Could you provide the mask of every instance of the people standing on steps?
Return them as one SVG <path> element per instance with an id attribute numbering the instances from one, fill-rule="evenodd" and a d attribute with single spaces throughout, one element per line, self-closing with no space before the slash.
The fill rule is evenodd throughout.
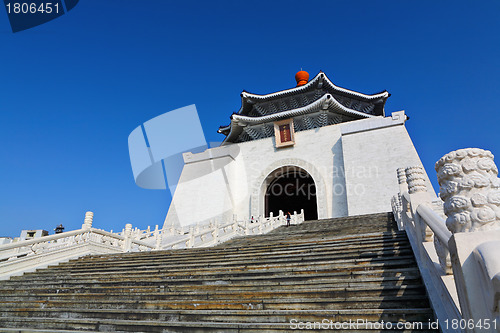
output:
<path id="1" fill-rule="evenodd" d="M 291 216 L 290 212 L 287 212 L 286 217 L 287 225 L 286 225 L 287 227 L 290 226 Z"/>

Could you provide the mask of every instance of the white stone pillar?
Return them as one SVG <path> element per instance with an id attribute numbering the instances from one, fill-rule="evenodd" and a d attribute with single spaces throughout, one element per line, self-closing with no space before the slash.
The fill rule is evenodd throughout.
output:
<path id="1" fill-rule="evenodd" d="M 132 224 L 126 224 L 125 227 L 124 232 L 124 236 L 125 238 L 122 247 L 125 252 L 126 252 L 130 251 L 131 247 L 132 229 Z"/>
<path id="2" fill-rule="evenodd" d="M 86 211 L 84 222 L 82 226 L 82 229 L 90 229 L 92 227 L 93 219 L 93 212 L 89 211 L 87 213 Z"/>
<path id="3" fill-rule="evenodd" d="M 412 214 L 414 217 L 418 216 L 416 212 L 418 206 L 422 204 L 426 204 L 430 205 L 431 201 L 427 188 L 425 181 L 425 173 L 424 169 L 420 166 L 414 166 L 405 168 L 406 177 L 406 181 L 408 185 L 408 192 L 410 196 Z M 415 219 L 414 223 L 418 232 L 418 236 L 422 242 L 431 241 L 433 235 L 432 231 L 425 223 L 425 222 L 419 219 Z"/>
<path id="4" fill-rule="evenodd" d="M 189 248 L 193 248 L 195 244 L 195 229 L 192 225 L 189 230 Z"/>
<path id="5" fill-rule="evenodd" d="M 408 188 L 406 176 L 406 168 L 398 168 L 397 170 L 397 174 L 400 191 L 400 194 L 405 194 L 403 193 L 408 192 Z"/>
<path id="6" fill-rule="evenodd" d="M 250 222 L 247 218 L 245 221 L 244 219 L 245 232 L 244 230 L 245 235 L 250 235 Z"/>
<path id="7" fill-rule="evenodd" d="M 408 187 L 406 179 L 406 173 L 405 168 L 397 168 L 397 175 L 399 187 L 399 192 L 392 197 L 391 201 L 391 205 L 396 222 L 397 221 L 399 230 L 404 230 L 404 223 L 407 222 L 405 218 L 406 218 L 406 212 L 403 206 L 403 201 L 402 196 L 408 192 Z"/>
<path id="8" fill-rule="evenodd" d="M 213 228 L 214 228 L 212 232 L 213 240 L 214 240 L 214 244 L 218 244 L 219 238 L 219 225 L 218 220 L 215 220 L 214 225 L 213 223 Z"/>
<path id="9" fill-rule="evenodd" d="M 161 245 L 163 236 L 163 230 L 159 230 L 159 228 L 157 224 L 154 231 L 155 239 L 155 248 L 156 250 L 160 250 L 161 249 Z"/>
<path id="10" fill-rule="evenodd" d="M 500 229 L 500 182 L 497 177 L 498 170 L 493 160 L 493 154 L 488 151 L 476 148 L 456 150 L 445 155 L 437 162 L 435 167 L 438 175 L 438 181 L 440 185 L 440 196 L 444 202 L 444 212 L 447 217 L 446 223 L 449 230 L 453 233 Z"/>
<path id="11" fill-rule="evenodd" d="M 493 282 L 488 277 L 490 272 L 485 269 L 485 263 L 478 259 L 474 254 L 481 245 L 487 242 L 500 242 L 500 181 L 497 177 L 498 171 L 493 159 L 493 154 L 489 151 L 476 148 L 468 148 L 451 152 L 443 156 L 435 165 L 440 187 L 440 196 L 444 201 L 444 212 L 447 216 L 446 225 L 453 234 L 449 242 L 453 272 L 464 320 L 494 320 L 498 315 L 498 307 L 490 305 L 495 303 Z M 468 328 L 466 332 L 492 332 L 496 330 L 481 329 L 477 327 Z M 500 262 L 500 252 L 497 257 Z"/>

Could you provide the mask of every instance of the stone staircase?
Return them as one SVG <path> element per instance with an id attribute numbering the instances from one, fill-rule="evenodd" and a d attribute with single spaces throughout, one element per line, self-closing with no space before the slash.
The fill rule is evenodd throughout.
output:
<path id="1" fill-rule="evenodd" d="M 0 282 L 0 332 L 58 331 L 169 332 L 284 332 L 303 327 L 319 330 L 318 321 L 339 332 L 380 332 L 382 327 L 365 323 L 347 328 L 347 323 L 365 320 L 371 322 L 422 322 L 425 328 L 433 317 L 414 257 L 405 233 L 397 230 L 391 213 L 305 222 L 301 225 L 279 228 L 265 235 L 241 237 L 216 247 L 165 251 L 89 256 Z M 430 332 L 430 329 L 407 329 L 398 332 Z"/>

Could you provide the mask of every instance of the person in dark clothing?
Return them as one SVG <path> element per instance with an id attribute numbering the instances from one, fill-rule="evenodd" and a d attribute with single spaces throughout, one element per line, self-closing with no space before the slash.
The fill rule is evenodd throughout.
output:
<path id="1" fill-rule="evenodd" d="M 287 212 L 286 217 L 287 225 L 286 225 L 287 227 L 290 226 L 291 216 L 290 212 Z"/>

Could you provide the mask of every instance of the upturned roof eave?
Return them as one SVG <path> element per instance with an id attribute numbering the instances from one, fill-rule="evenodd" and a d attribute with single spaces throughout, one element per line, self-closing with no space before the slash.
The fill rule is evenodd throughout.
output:
<path id="1" fill-rule="evenodd" d="M 259 94 L 255 94 L 244 91 L 241 93 L 242 101 L 242 106 L 240 109 L 241 112 L 244 108 L 244 103 L 251 99 L 261 101 L 265 101 L 266 99 L 270 99 L 288 96 L 296 93 L 300 93 L 308 90 L 314 86 L 319 80 L 324 80 L 325 83 L 331 87 L 334 91 L 364 99 L 364 100 L 369 101 L 375 100 L 381 98 L 385 100 L 389 97 L 389 93 L 385 90 L 379 93 L 373 94 L 365 94 L 344 88 L 337 86 L 329 79 L 325 73 L 319 72 L 314 78 L 307 83 L 301 86 L 291 88 L 268 94 L 261 95 Z"/>
<path id="2" fill-rule="evenodd" d="M 357 116 L 363 118 L 371 118 L 377 116 L 368 114 L 348 108 L 339 103 L 331 94 L 326 94 L 316 101 L 306 106 L 269 115 L 257 117 L 250 117 L 239 114 L 233 114 L 231 117 L 231 121 L 230 125 L 223 128 L 226 132 L 229 128 L 229 132 L 221 145 L 223 145 L 241 133 L 241 124 L 245 125 L 252 124 L 258 124 L 277 121 L 280 120 L 317 112 L 321 110 L 326 103 L 328 103 L 327 111 L 332 107 L 336 110 L 347 114 Z M 218 132 L 223 134 L 220 128 Z"/>

